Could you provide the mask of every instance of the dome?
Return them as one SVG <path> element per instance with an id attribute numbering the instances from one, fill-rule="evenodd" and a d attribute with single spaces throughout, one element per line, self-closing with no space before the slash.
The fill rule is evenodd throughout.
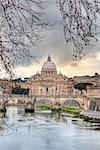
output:
<path id="1" fill-rule="evenodd" d="M 42 67 L 42 72 L 50 72 L 48 71 L 53 72 L 57 72 L 55 62 L 54 64 L 51 60 L 51 57 L 49 55 L 46 62 L 45 61 Z"/>

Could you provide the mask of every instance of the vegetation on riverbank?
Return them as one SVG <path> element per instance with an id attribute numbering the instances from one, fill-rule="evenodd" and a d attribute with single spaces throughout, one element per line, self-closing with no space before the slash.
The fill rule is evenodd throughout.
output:
<path id="1" fill-rule="evenodd" d="M 76 116 L 80 116 L 79 115 L 82 110 L 81 108 L 74 108 L 66 107 L 62 107 L 61 110 L 63 112 L 71 114 Z M 39 109 L 46 110 L 50 110 L 54 107 L 52 105 L 48 105 L 47 104 L 39 106 L 41 108 Z"/>
<path id="2" fill-rule="evenodd" d="M 82 110 L 81 108 L 75 108 L 67 107 L 63 107 L 62 110 L 63 112 L 72 114 L 76 116 L 80 116 L 79 115 Z"/>
<path id="3" fill-rule="evenodd" d="M 0 113 L 6 113 L 6 108 L 0 108 Z"/>
<path id="4" fill-rule="evenodd" d="M 83 120 L 84 118 L 84 121 L 92 123 L 100 123 L 100 118 L 95 118 L 87 116 L 82 116 L 84 115 L 80 116 Z"/>
<path id="5" fill-rule="evenodd" d="M 38 107 L 42 110 L 50 110 L 54 107 L 51 105 L 43 104 L 45 105 L 41 105 Z"/>

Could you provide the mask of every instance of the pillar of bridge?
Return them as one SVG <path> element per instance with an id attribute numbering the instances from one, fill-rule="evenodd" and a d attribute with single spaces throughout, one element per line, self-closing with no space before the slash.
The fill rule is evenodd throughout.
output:
<path id="1" fill-rule="evenodd" d="M 84 107 L 83 105 L 84 110 L 88 110 L 90 105 L 90 99 L 88 97 L 84 97 Z"/>

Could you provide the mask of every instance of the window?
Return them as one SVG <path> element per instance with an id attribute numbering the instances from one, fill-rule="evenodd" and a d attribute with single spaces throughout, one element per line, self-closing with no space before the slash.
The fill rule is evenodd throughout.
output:
<path id="1" fill-rule="evenodd" d="M 48 93 L 48 87 L 46 87 L 46 93 Z"/>
<path id="2" fill-rule="evenodd" d="M 41 90 L 41 95 L 42 93 L 42 88 Z"/>
<path id="3" fill-rule="evenodd" d="M 52 94 L 54 94 L 54 89 L 52 89 Z"/>

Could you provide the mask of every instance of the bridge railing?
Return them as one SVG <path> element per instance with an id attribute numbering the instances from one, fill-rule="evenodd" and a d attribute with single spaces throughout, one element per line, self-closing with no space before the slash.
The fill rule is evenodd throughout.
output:
<path id="1" fill-rule="evenodd" d="M 88 96 L 88 98 L 100 98 L 100 96 L 94 95 L 90 95 L 92 96 Z"/>
<path id="2" fill-rule="evenodd" d="M 21 98 L 26 99 L 31 99 L 32 97 L 32 99 L 36 97 L 37 98 L 59 98 L 57 99 L 62 98 L 68 98 L 66 99 L 71 98 L 75 98 L 73 99 L 77 98 L 76 99 L 80 98 L 84 98 L 84 96 L 82 95 L 77 96 L 73 95 L 67 95 L 61 94 L 63 95 L 35 95 L 31 96 L 19 95 L 12 95 L 11 97 L 7 97 L 10 98 L 14 99 L 12 98 L 16 99 L 20 98 L 23 99 Z M 2 100 L 2 97 L 1 98 Z"/>
<path id="3" fill-rule="evenodd" d="M 76 96 L 74 95 L 67 95 L 61 94 L 63 95 L 33 95 L 33 97 L 42 98 L 83 98 L 83 95 Z"/>

